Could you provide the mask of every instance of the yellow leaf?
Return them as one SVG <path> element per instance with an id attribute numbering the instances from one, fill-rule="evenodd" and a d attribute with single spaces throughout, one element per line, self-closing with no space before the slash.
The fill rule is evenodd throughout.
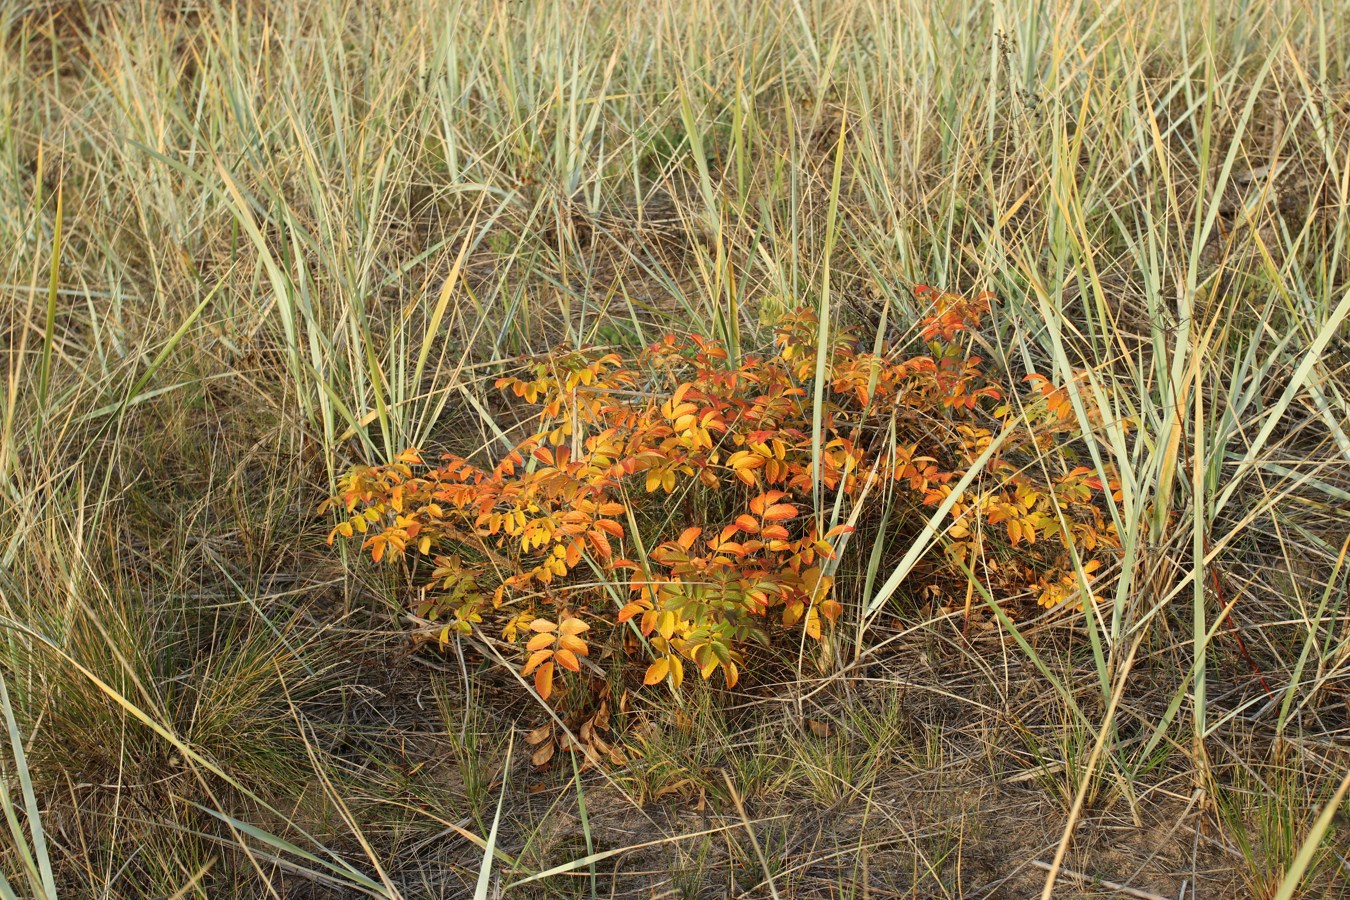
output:
<path id="1" fill-rule="evenodd" d="M 526 651 L 535 651 L 551 647 L 554 643 L 554 636 L 549 633 L 541 633 L 535 635 L 526 645 Z"/>
<path id="2" fill-rule="evenodd" d="M 561 625 L 559 630 L 564 635 L 575 635 L 589 630 L 589 625 L 580 619 L 573 617 L 565 620 Z"/>
<path id="3" fill-rule="evenodd" d="M 522 675 L 528 675 L 553 655 L 552 649 L 541 649 L 532 654 L 522 671 Z"/>
<path id="4" fill-rule="evenodd" d="M 813 639 L 820 640 L 821 636 L 821 627 L 818 612 L 814 606 L 807 611 L 805 625 L 805 632 Z"/>
<path id="5" fill-rule="evenodd" d="M 723 663 L 723 669 L 727 687 L 734 688 L 739 679 L 738 667 L 733 663 Z"/>
<path id="6" fill-rule="evenodd" d="M 654 685 L 664 680 L 670 672 L 671 668 L 669 657 L 663 657 L 650 665 L 647 670 L 644 679 L 644 684 L 649 685 Z"/>
<path id="7" fill-rule="evenodd" d="M 588 646 L 585 641 L 578 637 L 564 634 L 560 637 L 558 642 L 560 647 L 579 655 L 588 655 Z"/>

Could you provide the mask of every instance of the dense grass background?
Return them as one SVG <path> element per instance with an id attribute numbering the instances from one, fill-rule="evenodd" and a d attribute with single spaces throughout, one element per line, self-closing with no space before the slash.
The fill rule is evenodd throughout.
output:
<path id="1" fill-rule="evenodd" d="M 1350 525 L 1350 266 L 1350 13 L 1342 2 L 1220 0 L 643 2 L 12 2 L 0 4 L 0 278 L 5 376 L 0 422 L 0 704 L 6 720 L 1 896 L 179 897 L 496 896 L 513 883 L 565 867 L 508 893 L 525 896 L 1038 896 L 1117 895 L 1098 878 L 1156 897 L 1350 895 L 1344 804 L 1350 755 L 1350 631 L 1345 564 Z M 774 311 L 801 302 L 873 331 L 903 331 L 917 314 L 911 288 L 919 282 L 1002 297 L 982 342 L 993 364 L 1010 372 L 1085 373 L 1073 390 L 1115 411 L 1081 463 L 1123 472 L 1117 520 L 1126 548 L 1100 608 L 1000 622 L 976 596 L 974 621 L 893 581 L 854 588 L 886 603 L 855 663 L 782 681 L 762 676 L 730 694 L 694 684 L 680 698 L 637 692 L 615 726 L 633 761 L 605 773 L 531 769 L 520 738 L 547 718 L 508 671 L 467 641 L 445 654 L 409 650 L 398 579 L 327 551 L 315 506 L 348 464 L 382 460 L 408 445 L 474 451 L 516 434 L 489 385 L 518 358 L 561 343 L 638 345 L 669 329 L 716 335 L 747 349 L 764 345 Z"/>

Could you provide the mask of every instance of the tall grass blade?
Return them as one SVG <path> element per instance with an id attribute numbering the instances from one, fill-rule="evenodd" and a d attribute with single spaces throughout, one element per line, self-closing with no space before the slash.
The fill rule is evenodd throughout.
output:
<path id="1" fill-rule="evenodd" d="M 36 896 L 51 900 L 57 900 L 57 892 L 41 814 L 28 765 L 22 736 L 15 717 L 4 676 L 0 672 L 0 707 L 3 711 L 15 772 L 19 781 L 31 840 L 31 853 L 26 846 L 22 830 L 14 816 L 7 790 L 0 784 L 0 793 L 3 797 L 6 815 L 17 849 L 30 869 L 36 867 L 33 889 Z"/>
<path id="2" fill-rule="evenodd" d="M 1327 834 L 1331 831 L 1335 822 L 1341 818 L 1340 807 L 1350 789 L 1350 771 L 1348 771 L 1331 798 L 1327 802 L 1303 842 L 1294 860 L 1271 900 L 1292 900 L 1298 892 L 1303 879 Z"/>
<path id="3" fill-rule="evenodd" d="M 473 897 L 477 900 L 488 900 L 491 887 L 494 857 L 504 801 L 509 788 L 509 776 L 514 740 L 513 731 L 507 745 L 502 771 L 502 785 L 494 817 L 485 843 L 483 855 Z"/>

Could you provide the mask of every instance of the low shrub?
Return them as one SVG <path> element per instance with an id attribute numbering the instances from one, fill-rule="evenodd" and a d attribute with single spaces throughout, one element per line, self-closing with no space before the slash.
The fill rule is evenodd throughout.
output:
<path id="1" fill-rule="evenodd" d="M 442 625 L 441 639 L 482 628 L 522 647 L 522 668 L 545 700 L 560 690 L 560 672 L 581 672 L 595 639 L 628 627 L 625 651 L 646 663 L 645 684 L 680 683 L 690 662 L 706 680 L 719 670 L 729 688 L 741 677 L 744 647 L 788 628 L 818 641 L 845 613 L 835 587 L 842 551 L 854 530 L 887 524 L 891 535 L 917 534 L 939 504 L 951 500 L 942 538 L 945 553 L 923 576 L 964 585 L 972 572 L 1002 597 L 1024 596 L 1044 606 L 1080 605 L 1083 585 L 1119 545 L 1104 502 L 1117 487 L 1064 460 L 1079 427 L 1067 391 L 1041 375 L 1028 375 L 1029 393 L 1022 401 L 987 373 L 970 337 L 991 300 L 918 289 L 932 310 L 909 342 L 864 349 L 854 332 L 834 330 L 823 348 L 815 315 L 803 309 L 781 319 L 771 351 L 734 361 L 714 339 L 668 335 L 631 360 L 606 349 L 560 350 L 497 382 L 510 399 L 538 409 L 538 429 L 489 469 L 452 454 L 431 466 L 413 449 L 386 465 L 353 467 L 341 480 L 339 494 L 325 505 L 340 516 L 328 540 L 357 537 L 376 563 L 411 557 L 429 561 L 407 569 L 427 587 L 415 604 L 415 615 Z M 950 497 L 969 468 L 981 468 L 957 498 Z"/>

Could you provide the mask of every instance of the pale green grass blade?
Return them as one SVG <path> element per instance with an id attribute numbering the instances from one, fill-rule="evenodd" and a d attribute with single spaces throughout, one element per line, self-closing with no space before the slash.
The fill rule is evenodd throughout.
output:
<path id="1" fill-rule="evenodd" d="M 121 402 L 117 404 L 97 409 L 85 415 L 86 420 L 121 411 L 127 407 L 159 394 L 143 395 L 142 391 L 178 346 L 219 291 L 224 287 L 226 280 L 222 278 L 217 284 L 188 315 L 160 350 Z"/>
<path id="2" fill-rule="evenodd" d="M 62 185 L 58 184 L 53 232 L 50 249 L 51 257 L 45 322 L 38 388 L 39 420 L 37 424 L 36 435 L 40 438 L 48 410 L 47 403 L 51 377 L 53 348 L 55 341 L 55 330 L 60 281 L 63 219 L 63 201 L 64 193 Z"/>
<path id="3" fill-rule="evenodd" d="M 1266 421 L 1256 436 L 1252 439 L 1225 488 L 1215 500 L 1212 513 L 1216 515 L 1225 508 L 1235 492 L 1245 481 L 1245 477 L 1257 461 L 1271 435 L 1281 423 L 1285 414 L 1299 393 L 1305 389 L 1308 379 L 1350 313 L 1350 291 L 1347 291 L 1325 322 L 1321 324 L 1312 342 L 1304 352 L 1302 360 L 1276 403 L 1266 415 Z"/>
<path id="4" fill-rule="evenodd" d="M 24 845 L 22 833 L 12 815 L 8 815 L 17 846 L 31 866 L 35 862 L 40 880 L 32 887 L 48 900 L 54 900 L 58 897 L 41 814 L 28 765 L 22 737 L 13 710 L 4 677 L 0 673 L 0 707 L 3 711 L 15 768 L 23 798 L 31 841 L 31 857 Z M 7 815 L 11 812 L 6 792 L 5 802 Z"/>
<path id="5" fill-rule="evenodd" d="M 591 866 L 610 858 L 638 850 L 725 832 L 744 827 L 740 822 L 697 832 L 664 838 L 591 854 L 510 883 L 505 886 L 507 890 Z M 765 822 L 787 818 L 787 815 L 776 815 L 756 821 Z"/>
<path id="6" fill-rule="evenodd" d="M 296 857 L 326 870 L 342 882 L 372 896 L 385 897 L 390 895 L 381 884 L 368 878 L 349 866 L 339 865 L 319 857 L 270 832 L 213 809 L 194 802 L 193 806 L 227 824 L 232 828 L 282 853 Z"/>
<path id="7" fill-rule="evenodd" d="M 970 582 L 1001 625 L 1012 637 L 1022 651 L 1052 687 L 1063 702 L 1085 726 L 1092 728 L 1091 722 L 1078 704 L 1073 692 L 1053 671 L 1045 661 L 1042 655 L 1035 650 L 1025 636 L 985 587 L 967 567 L 965 573 Z"/>
<path id="8" fill-rule="evenodd" d="M 955 485 L 952 490 L 924 524 L 924 529 L 920 536 L 915 540 L 887 579 L 868 602 L 860 632 L 864 631 L 940 534 L 938 526 L 967 489 L 980 475 L 989 461 L 1019 426 L 1010 422 L 989 444 Z"/>
<path id="9" fill-rule="evenodd" d="M 817 348 L 814 373 L 812 419 L 812 474 L 813 508 L 818 529 L 823 533 L 824 509 L 822 471 L 824 402 L 827 389 L 826 376 L 830 361 L 829 356 L 831 321 L 830 288 L 830 261 L 837 235 L 838 207 L 846 145 L 847 115 L 842 115 L 837 141 L 827 220 L 818 311 Z"/>
<path id="10" fill-rule="evenodd" d="M 590 821 L 581 780 L 581 770 L 577 753 L 570 753 L 571 760 L 574 771 L 574 783 L 577 796 L 578 813 L 588 857 L 595 853 Z M 589 875 L 590 891 L 593 898 L 598 898 L 597 871 L 593 862 L 589 867 Z"/>
<path id="11" fill-rule="evenodd" d="M 513 731 L 507 746 L 502 772 L 502 785 L 496 810 L 485 844 L 483 855 L 473 897 L 477 900 L 488 900 L 491 887 L 494 855 L 504 802 L 509 788 L 509 774 L 515 733 Z"/>
<path id="12" fill-rule="evenodd" d="M 294 822 L 271 806 L 268 802 L 180 738 L 169 728 L 142 709 L 97 674 L 78 661 L 49 638 L 20 622 L 0 617 L 0 627 L 5 627 L 24 635 L 43 646 L 54 657 L 86 678 L 111 701 L 164 740 L 186 759 L 217 777 L 245 796 L 258 803 L 269 812 L 294 826 Z M 370 880 L 334 855 L 335 863 L 358 883 Z M 323 844 L 296 825 L 297 831 L 321 849 Z"/>
<path id="13" fill-rule="evenodd" d="M 1292 671 L 1280 705 L 1280 712 L 1274 729 L 1275 735 L 1283 735 L 1295 695 L 1302 682 L 1302 676 L 1309 657 L 1316 647 L 1318 638 L 1328 605 L 1332 599 L 1350 548 L 1350 534 L 1343 544 L 1330 574 L 1317 609 L 1312 619 L 1308 624 L 1308 632 L 1297 660 Z"/>
<path id="14" fill-rule="evenodd" d="M 1271 900 L 1291 900 L 1298 893 L 1300 884 L 1324 839 L 1339 817 L 1340 807 L 1350 789 L 1350 771 L 1347 772 L 1336 791 L 1328 801 L 1307 835 L 1285 877 Z"/>

